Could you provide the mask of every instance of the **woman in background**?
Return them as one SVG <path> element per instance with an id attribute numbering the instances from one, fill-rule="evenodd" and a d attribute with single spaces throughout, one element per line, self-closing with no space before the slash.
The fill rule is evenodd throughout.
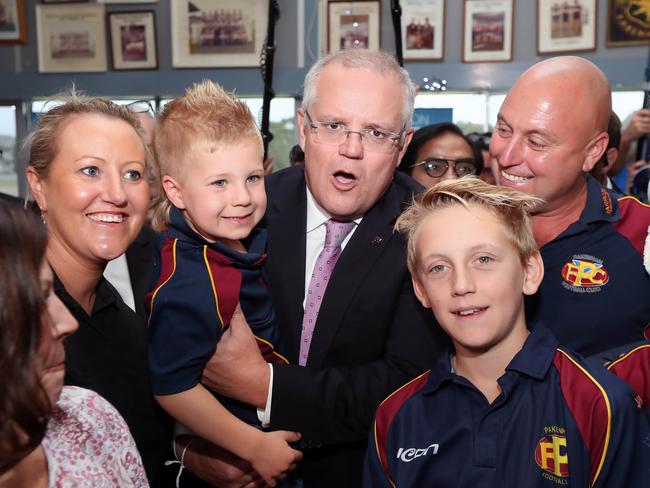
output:
<path id="1" fill-rule="evenodd" d="M 53 291 L 53 274 L 45 258 L 47 239 L 46 230 L 35 215 L 13 203 L 0 201 L 0 268 L 2 272 L 0 283 L 0 365 L 3 375 L 3 385 L 0 389 L 0 487 L 94 486 L 113 487 L 142 487 L 148 485 L 140 457 L 124 420 L 112 406 L 94 392 L 77 387 L 63 386 L 65 367 L 63 339 L 77 330 L 77 322 Z"/>

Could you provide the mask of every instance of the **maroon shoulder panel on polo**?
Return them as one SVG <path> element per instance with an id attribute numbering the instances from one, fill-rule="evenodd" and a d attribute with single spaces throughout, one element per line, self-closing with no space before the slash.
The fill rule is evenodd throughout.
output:
<path id="1" fill-rule="evenodd" d="M 644 247 L 648 233 L 648 229 L 650 225 L 650 206 L 642 203 L 633 197 L 627 196 L 618 199 L 619 210 L 621 217 L 618 221 L 612 223 L 615 229 L 628 240 L 639 254 L 643 256 Z"/>
<path id="2" fill-rule="evenodd" d="M 584 443 L 589 453 L 590 463 L 590 480 L 592 484 L 599 471 L 606 449 L 610 432 L 611 412 L 607 397 L 598 382 L 566 353 L 558 348 L 553 359 L 553 363 L 559 373 L 561 390 L 567 406 L 576 422 Z"/>
<path id="3" fill-rule="evenodd" d="M 429 370 L 404 385 L 387 397 L 379 406 L 376 414 L 375 427 L 375 442 L 379 458 L 385 472 L 389 479 L 392 479 L 388 466 L 388 460 L 386 448 L 387 438 L 388 432 L 395 416 L 401 407 L 427 383 L 430 372 Z"/>

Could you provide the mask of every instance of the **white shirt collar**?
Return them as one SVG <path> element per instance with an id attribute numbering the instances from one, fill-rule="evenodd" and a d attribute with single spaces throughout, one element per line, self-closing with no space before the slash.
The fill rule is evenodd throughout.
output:
<path id="1" fill-rule="evenodd" d="M 307 215 L 306 232 L 309 233 L 314 230 L 325 224 L 326 221 L 332 218 L 315 200 L 307 185 L 306 187 L 307 205 Z M 353 220 L 358 226 L 363 217 Z"/>

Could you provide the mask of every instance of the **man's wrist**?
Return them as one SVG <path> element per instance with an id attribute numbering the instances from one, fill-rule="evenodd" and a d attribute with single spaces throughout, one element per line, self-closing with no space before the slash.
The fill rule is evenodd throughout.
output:
<path id="1" fill-rule="evenodd" d="M 256 387 L 250 390 L 254 397 L 251 398 L 252 405 L 259 409 L 266 409 L 271 378 L 271 372 L 268 363 L 264 363 L 264 367 L 260 368 L 259 375 L 256 375 Z"/>

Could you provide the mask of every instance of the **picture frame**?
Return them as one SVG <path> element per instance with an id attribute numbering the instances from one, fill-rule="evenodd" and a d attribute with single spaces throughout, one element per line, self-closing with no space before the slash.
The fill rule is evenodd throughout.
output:
<path id="1" fill-rule="evenodd" d="M 248 67 L 259 66 L 260 54 L 266 33 L 268 14 L 268 2 L 256 0 L 171 0 L 172 67 L 178 68 L 221 67 Z"/>
<path id="2" fill-rule="evenodd" d="M 349 1 L 329 0 L 328 5 L 327 29 L 328 37 L 328 52 L 335 52 L 343 49 L 360 48 L 380 49 L 381 6 L 379 0 Z"/>
<path id="3" fill-rule="evenodd" d="M 608 0 L 606 26 L 607 26 L 606 41 L 606 47 L 621 47 L 641 45 L 650 45 L 650 19 L 646 16 L 649 15 L 638 3 L 622 0 Z M 641 17 L 645 12 L 646 18 Z"/>
<path id="4" fill-rule="evenodd" d="M 554 53 L 589 51 L 596 51 L 597 27 L 597 0 L 575 0 L 571 3 L 558 0 L 537 0 L 537 51 L 539 55 Z"/>
<path id="5" fill-rule="evenodd" d="M 125 5 L 134 4 L 158 3 L 158 0 L 95 0 L 99 3 L 110 4 L 127 4 Z"/>
<path id="6" fill-rule="evenodd" d="M 506 62 L 512 61 L 514 6 L 513 0 L 464 0 L 463 7 L 463 26 L 462 59 L 463 63 Z"/>
<path id="7" fill-rule="evenodd" d="M 111 50 L 112 70 L 145 70 L 158 68 L 155 20 L 155 14 L 154 10 L 144 11 L 113 12 L 107 13 L 109 35 Z"/>
<path id="8" fill-rule="evenodd" d="M 402 0 L 402 35 L 403 57 L 405 61 L 440 61 L 444 59 L 445 0 Z"/>
<path id="9" fill-rule="evenodd" d="M 0 0 L 0 44 L 18 44 L 27 42 L 27 30 L 24 0 Z"/>
<path id="10" fill-rule="evenodd" d="M 85 4 L 36 5 L 36 14 L 38 63 L 40 73 L 89 72 L 101 72 L 107 70 L 106 42 L 104 6 L 100 4 L 84 3 Z"/>
<path id="11" fill-rule="evenodd" d="M 52 4 L 71 3 L 85 3 L 89 1 L 90 0 L 40 0 L 41 3 L 48 4 Z"/>

